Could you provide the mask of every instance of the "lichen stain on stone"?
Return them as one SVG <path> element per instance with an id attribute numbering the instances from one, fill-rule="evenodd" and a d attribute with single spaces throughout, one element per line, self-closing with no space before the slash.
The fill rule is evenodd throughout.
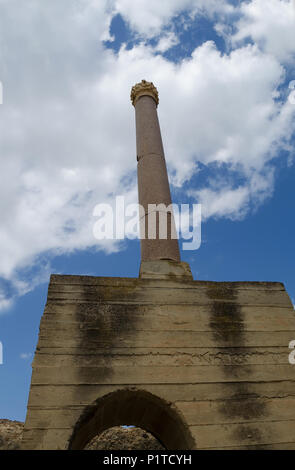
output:
<path id="1" fill-rule="evenodd" d="M 244 328 L 243 315 L 242 317 L 240 306 L 232 302 L 223 302 L 218 300 L 213 302 L 211 308 L 210 326 L 213 332 L 213 335 L 218 345 L 225 347 L 225 346 L 234 347 L 234 346 L 241 347 L 244 343 Z"/>
<path id="2" fill-rule="evenodd" d="M 254 443 L 261 441 L 262 436 L 261 432 L 258 428 L 253 425 L 240 425 L 236 431 L 235 436 L 238 441 L 247 441 L 251 440 Z"/>
<path id="3" fill-rule="evenodd" d="M 245 355 L 239 366 L 235 362 L 235 353 L 241 351 L 246 352 L 244 318 L 241 311 L 241 307 L 237 302 L 237 293 L 233 286 L 221 284 L 220 286 L 210 286 L 207 290 L 208 297 L 213 300 L 211 307 L 210 325 L 216 345 L 222 354 L 225 349 L 234 353 L 232 364 L 220 364 L 226 377 L 230 377 L 232 381 L 233 394 L 231 399 L 222 401 L 219 406 L 219 411 L 225 416 L 233 421 L 241 419 L 245 420 L 255 419 L 267 415 L 266 402 L 251 393 L 251 387 L 247 382 L 241 381 L 241 367 L 243 372 L 243 377 L 248 376 L 250 380 L 252 372 L 252 367 L 248 364 Z M 238 432 L 232 432 L 232 438 L 239 442 L 251 438 L 256 444 L 261 440 L 261 434 L 258 429 L 249 425 L 240 425 Z"/>
<path id="4" fill-rule="evenodd" d="M 206 292 L 208 297 L 213 300 L 211 308 L 210 326 L 212 330 L 214 338 L 218 345 L 223 347 L 228 346 L 237 347 L 237 346 L 241 347 L 244 343 L 244 324 L 240 306 L 236 303 L 237 294 L 234 288 L 229 285 L 219 284 L 221 285 L 210 286 Z"/>
<path id="5" fill-rule="evenodd" d="M 117 304 L 112 304 L 112 297 L 117 289 L 110 286 L 100 286 L 94 291 L 93 286 L 83 285 L 83 300 L 86 302 L 80 304 L 76 312 L 76 319 L 79 323 L 80 342 L 76 345 L 78 350 L 87 350 L 103 349 L 104 362 L 106 366 L 100 369 L 100 375 L 97 379 L 102 383 L 112 375 L 113 362 L 112 349 L 121 347 L 121 339 L 122 335 L 132 331 L 135 336 L 135 325 L 138 319 L 138 315 L 136 315 L 136 305 L 132 304 L 132 313 L 130 313 L 130 309 L 128 304 L 124 304 L 124 295 L 122 295 L 122 290 L 126 292 L 126 297 L 130 300 L 130 294 L 136 295 L 135 291 L 137 283 L 135 282 L 130 286 L 122 286 L 120 294 L 123 303 Z M 81 370 L 81 378 L 85 369 Z"/>
<path id="6" fill-rule="evenodd" d="M 237 296 L 237 294 L 233 284 L 227 283 L 228 284 L 221 283 L 219 284 L 211 285 L 207 288 L 206 292 L 208 297 L 213 300 L 236 300 Z"/>
<path id="7" fill-rule="evenodd" d="M 219 410 L 222 414 L 227 416 L 231 418 L 242 418 L 246 420 L 249 420 L 253 418 L 262 417 L 265 415 L 265 407 L 266 409 L 265 403 L 261 401 L 253 399 L 248 399 L 244 398 L 239 400 L 227 400 L 220 406 Z M 245 388 L 244 392 L 247 390 Z"/>

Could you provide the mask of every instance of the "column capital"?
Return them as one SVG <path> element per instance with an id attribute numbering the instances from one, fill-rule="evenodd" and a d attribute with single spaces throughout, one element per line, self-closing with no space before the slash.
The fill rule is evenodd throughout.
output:
<path id="1" fill-rule="evenodd" d="M 155 101 L 157 106 L 159 103 L 159 97 L 157 88 L 156 88 L 152 82 L 148 82 L 145 80 L 143 80 L 139 83 L 138 83 L 132 87 L 131 94 L 131 99 L 133 106 L 135 106 L 138 99 L 142 96 L 146 95 L 151 96 Z"/>

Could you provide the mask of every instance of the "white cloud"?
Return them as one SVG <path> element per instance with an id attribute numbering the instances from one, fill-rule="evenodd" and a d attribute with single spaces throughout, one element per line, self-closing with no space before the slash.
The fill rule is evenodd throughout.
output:
<path id="1" fill-rule="evenodd" d="M 191 60 L 184 61 L 180 67 L 170 68 L 169 78 L 158 76 L 157 81 L 160 86 L 162 99 L 160 111 L 162 125 L 166 139 L 166 146 L 172 163 L 182 172 L 181 163 L 197 160 L 207 164 L 214 161 L 226 162 L 231 165 L 242 165 L 246 170 L 252 167 L 260 169 L 273 154 L 277 143 L 281 143 L 282 138 L 291 134 L 293 130 L 291 125 L 294 109 L 289 102 L 279 103 L 274 100 L 273 92 L 284 77 L 284 70 L 274 58 L 263 54 L 254 46 L 248 46 L 234 51 L 229 55 L 222 56 L 211 42 L 204 44 L 194 52 Z"/>
<path id="2" fill-rule="evenodd" d="M 242 40 L 249 37 L 253 39 L 265 52 L 275 55 L 280 61 L 294 61 L 295 55 L 295 9 L 294 0 L 253 0 L 249 2 L 242 2 L 240 9 L 242 16 L 237 25 L 238 31 L 232 39 L 236 41 Z"/>
<path id="3" fill-rule="evenodd" d="M 155 51 L 163 53 L 167 51 L 171 48 L 179 43 L 179 40 L 175 34 L 176 33 L 170 32 L 165 34 L 159 39 L 158 43 L 155 48 Z"/>
<path id="4" fill-rule="evenodd" d="M 273 190 L 274 173 L 273 168 L 270 168 L 262 174 L 254 172 L 245 184 L 235 188 L 216 181 L 211 182 L 210 186 L 199 190 L 191 190 L 190 194 L 196 197 L 202 205 L 202 218 L 205 220 L 211 217 L 218 218 L 225 217 L 232 220 L 241 220 L 246 214 L 251 206 L 256 207 L 272 196 Z"/>
<path id="5" fill-rule="evenodd" d="M 114 11 L 114 2 L 83 0 L 70 3 L 54 0 L 48 2 L 5 0 L 0 4 L 0 78 L 4 86 L 4 104 L 0 106 L 1 159 L 0 164 L 0 277 L 12 282 L 15 290 L 21 295 L 46 278 L 51 269 L 46 260 L 48 254 L 66 253 L 77 249 L 96 248 L 109 252 L 121 249 L 121 245 L 111 241 L 98 244 L 91 233 L 95 220 L 92 215 L 95 205 L 102 202 L 113 203 L 116 195 L 125 194 L 129 202 L 136 202 L 135 176 L 136 166 L 134 112 L 129 99 L 131 86 L 142 79 L 152 80 L 159 87 L 160 97 L 159 113 L 167 159 L 175 185 L 188 181 L 200 162 L 226 164 L 229 171 L 239 171 L 245 180 L 244 185 L 236 187 L 233 181 L 221 187 L 211 182 L 207 188 L 188 187 L 200 200 L 207 216 L 242 217 L 253 202 L 261 202 L 272 193 L 272 160 L 282 147 L 290 149 L 290 138 L 293 132 L 295 107 L 286 99 L 278 99 L 277 88 L 284 78 L 284 70 L 277 57 L 265 53 L 255 46 L 240 47 L 226 55 L 222 55 L 211 42 L 204 43 L 188 58 L 176 65 L 164 59 L 159 53 L 176 39 L 164 32 L 160 38 L 158 52 L 142 43 L 130 50 L 122 48 L 117 55 L 103 47 L 102 40 L 108 37 L 110 20 Z M 129 1 L 117 0 L 116 6 L 142 35 L 147 23 L 158 33 L 170 18 L 184 6 L 184 2 L 144 2 L 146 10 L 132 11 Z M 204 8 L 206 2 L 186 2 L 194 15 L 196 6 Z M 213 1 L 206 3 L 210 15 L 218 3 Z M 2 293 L 0 308 L 11 303 Z M 227 3 L 219 2 L 220 8 Z M 28 272 L 32 266 L 34 274 Z"/>
<path id="6" fill-rule="evenodd" d="M 0 312 L 2 311 L 6 311 L 11 307 L 13 302 L 12 299 L 6 298 L 6 296 L 5 292 L 0 292 Z"/>
<path id="7" fill-rule="evenodd" d="M 21 359 L 26 360 L 30 359 L 32 357 L 32 353 L 21 353 L 20 356 Z"/>
<path id="8" fill-rule="evenodd" d="M 162 28 L 169 24 L 172 18 L 182 12 L 187 11 L 191 17 L 201 13 L 211 15 L 219 13 L 228 14 L 234 10 L 227 0 L 140 0 L 136 0 L 136 4 L 133 0 L 113 0 L 113 11 L 120 14 L 130 25 L 136 32 L 143 36 L 148 37 L 156 36 L 161 32 Z"/>
<path id="9" fill-rule="evenodd" d="M 236 189 L 231 189 L 229 186 L 222 189 L 215 191 L 213 189 L 207 188 L 201 190 L 195 193 L 203 207 L 202 216 L 203 220 L 213 216 L 216 217 L 223 217 L 225 216 L 234 220 L 243 217 L 249 201 L 249 192 L 247 187 L 240 187 Z"/>

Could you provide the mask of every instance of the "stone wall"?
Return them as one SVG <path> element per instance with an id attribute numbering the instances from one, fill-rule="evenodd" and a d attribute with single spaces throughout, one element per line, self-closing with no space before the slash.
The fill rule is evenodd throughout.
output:
<path id="1" fill-rule="evenodd" d="M 291 301 L 281 283 L 244 282 L 239 283 L 194 281 L 170 276 L 160 279 L 139 279 L 52 275 L 44 314 L 41 321 L 38 346 L 33 364 L 32 381 L 23 441 L 23 449 L 54 449 L 83 448 L 94 435 L 112 426 L 130 424 L 142 427 L 159 439 L 166 448 L 175 449 L 257 448 L 295 449 L 295 366 L 288 364 L 289 342 L 295 338 L 295 316 Z"/>
<path id="2" fill-rule="evenodd" d="M 127 427 L 118 426 L 106 430 L 99 435 L 94 437 L 85 448 L 85 450 L 164 450 L 163 446 L 149 433 L 137 427 Z M 0 419 L 0 451 L 7 450 L 20 450 L 24 423 L 22 422 L 5 419 Z"/>

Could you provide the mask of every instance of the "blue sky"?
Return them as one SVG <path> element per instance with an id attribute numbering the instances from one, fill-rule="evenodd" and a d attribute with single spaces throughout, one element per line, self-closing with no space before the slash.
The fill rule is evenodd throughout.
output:
<path id="1" fill-rule="evenodd" d="M 190 263 L 195 279 L 223 281 L 282 281 L 295 303 L 294 246 L 294 126 L 295 106 L 289 100 L 289 82 L 295 78 L 295 2 L 280 0 L 253 0 L 245 2 L 202 0 L 139 1 L 140 7 L 135 11 L 130 0 L 99 1 L 79 0 L 74 5 L 55 0 L 45 6 L 32 1 L 8 1 L 0 3 L 0 79 L 3 84 L 4 101 L 0 108 L 0 214 L 0 340 L 3 344 L 4 362 L 0 367 L 0 418 L 24 420 L 31 376 L 31 364 L 36 345 L 40 320 L 45 304 L 50 273 L 137 277 L 139 269 L 140 254 L 138 241 L 100 243 L 93 239 L 93 207 L 100 202 L 112 203 L 116 195 L 125 195 L 127 201 L 136 202 L 136 164 L 134 111 L 129 101 L 130 87 L 143 78 L 154 81 L 160 92 L 159 113 L 174 203 L 197 202 L 203 205 L 202 244 L 198 251 L 182 252 L 182 259 Z"/>

